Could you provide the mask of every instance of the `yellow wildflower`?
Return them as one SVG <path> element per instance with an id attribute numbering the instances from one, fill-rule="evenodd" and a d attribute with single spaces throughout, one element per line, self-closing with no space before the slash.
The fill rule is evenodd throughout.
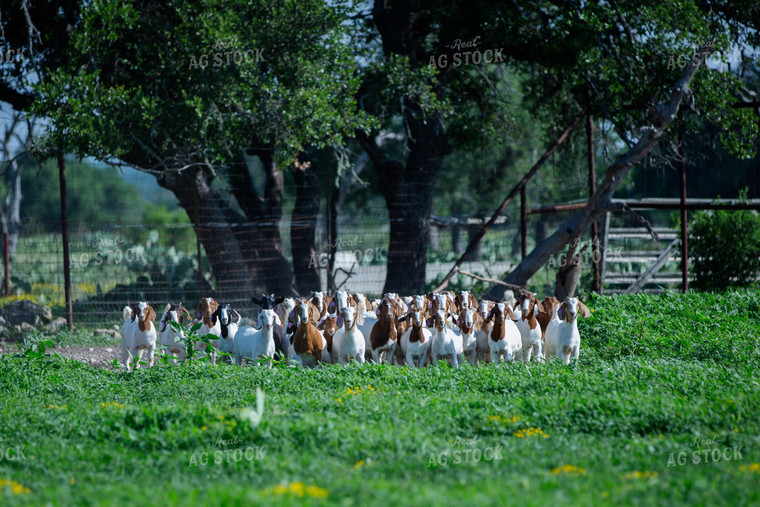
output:
<path id="1" fill-rule="evenodd" d="M 555 468 L 551 470 L 552 475 L 557 475 L 561 473 L 565 473 L 568 474 L 573 473 L 581 475 L 586 475 L 586 470 L 582 468 L 572 465 L 564 465 Z"/>

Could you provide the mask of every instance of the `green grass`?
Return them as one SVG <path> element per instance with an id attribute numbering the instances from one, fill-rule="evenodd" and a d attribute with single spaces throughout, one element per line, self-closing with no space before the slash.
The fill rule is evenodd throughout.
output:
<path id="1" fill-rule="evenodd" d="M 757 293 L 741 292 L 722 295 L 627 296 L 591 301 L 595 316 L 582 323 L 582 350 L 579 364 L 568 367 L 558 363 L 412 370 L 385 366 L 258 369 L 200 363 L 157 367 L 129 373 L 102 370 L 51 357 L 4 356 L 0 361 L 0 447 L 24 446 L 25 460 L 0 462 L 0 478 L 29 488 L 29 493 L 2 490 L 2 504 L 105 505 L 290 505 L 294 504 L 391 505 L 559 504 L 564 505 L 629 504 L 652 505 L 758 504 L 760 500 L 760 420 L 759 355 L 754 343 L 760 334 Z M 253 426 L 240 409 L 256 406 L 256 387 L 266 392 L 263 420 Z M 502 460 L 473 460 L 472 451 L 499 448 Z M 711 312 L 739 310 L 739 325 L 729 330 L 730 319 Z M 711 450 L 727 448 L 730 460 L 712 461 Z M 721 333 L 731 341 L 728 348 L 715 337 Z M 244 451 L 264 446 L 257 459 L 253 449 L 246 460 Z"/>

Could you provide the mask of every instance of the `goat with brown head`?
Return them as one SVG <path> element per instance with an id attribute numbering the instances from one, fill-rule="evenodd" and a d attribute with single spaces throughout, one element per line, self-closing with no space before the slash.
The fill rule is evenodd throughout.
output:
<path id="1" fill-rule="evenodd" d="M 298 322 L 293 339 L 293 344 L 294 358 L 297 358 L 303 365 L 304 363 L 317 365 L 329 358 L 326 340 L 317 328 L 320 317 L 320 312 L 314 304 L 309 300 L 303 299 L 296 300 L 296 306 L 294 311 Z"/>

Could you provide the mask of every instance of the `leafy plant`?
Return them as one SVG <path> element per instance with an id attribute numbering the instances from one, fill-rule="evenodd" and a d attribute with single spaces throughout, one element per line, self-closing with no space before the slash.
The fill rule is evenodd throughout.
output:
<path id="1" fill-rule="evenodd" d="M 694 287 L 700 290 L 724 290 L 729 287 L 744 287 L 754 283 L 760 271 L 760 215 L 754 211 L 712 210 L 714 211 L 697 211 L 689 230 L 690 257 L 692 261 L 692 270 L 696 278 Z M 740 193 L 740 200 L 746 200 L 747 189 Z"/>

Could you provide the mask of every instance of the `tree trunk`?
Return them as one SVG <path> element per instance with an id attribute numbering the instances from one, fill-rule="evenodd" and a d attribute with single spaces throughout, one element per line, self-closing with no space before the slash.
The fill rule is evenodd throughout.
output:
<path id="1" fill-rule="evenodd" d="M 316 166 L 305 153 L 301 153 L 293 169 L 296 185 L 297 195 L 294 209 L 291 216 L 291 244 L 293 259 L 293 267 L 297 292 L 302 296 L 307 295 L 312 291 L 321 291 L 321 285 L 318 268 L 319 260 L 316 253 L 315 242 L 315 234 L 320 202 L 320 180 Z"/>
<path id="2" fill-rule="evenodd" d="M 6 171 L 6 193 L 0 212 L 0 220 L 2 224 L 2 232 L 7 232 L 9 236 L 8 243 L 9 260 L 13 258 L 17 246 L 20 227 L 20 206 L 23 198 L 21 184 L 22 166 L 27 157 L 23 155 L 14 158 L 10 150 L 11 137 L 15 134 L 16 126 L 20 119 L 20 115 L 14 115 L 11 123 L 6 128 L 3 144 L 3 157 L 11 161 Z M 4 243 L 0 242 L 0 250 L 4 250 Z"/>
<path id="3" fill-rule="evenodd" d="M 567 244 L 575 238 L 580 237 L 581 233 L 606 212 L 611 211 L 623 211 L 649 229 L 655 239 L 656 235 L 647 221 L 634 213 L 623 203 L 613 203 L 611 199 L 616 189 L 624 178 L 657 144 L 663 137 L 663 133 L 678 114 L 682 101 L 691 94 L 689 85 L 699 67 L 712 50 L 712 45 L 708 43 L 699 48 L 697 54 L 702 57 L 692 59 L 672 89 L 668 102 L 657 104 L 651 113 L 651 124 L 643 129 L 645 133 L 633 147 L 608 168 L 605 178 L 584 208 L 575 213 L 569 220 L 537 247 L 509 274 L 504 278 L 504 282 L 524 286 L 533 275 Z M 485 296 L 495 297 L 499 291 L 496 287 L 492 287 Z"/>
<path id="4" fill-rule="evenodd" d="M 434 186 L 443 157 L 451 151 L 438 114 L 423 120 L 419 105 L 407 97 L 404 118 L 409 135 L 407 160 L 405 165 L 388 159 L 380 150 L 374 139 L 362 133 L 358 133 L 357 138 L 367 152 L 379 175 L 379 189 L 385 200 L 389 212 L 390 228 L 390 239 L 388 249 L 387 272 L 384 292 L 394 292 L 402 294 L 422 294 L 425 289 L 426 258 L 430 227 Z"/>
<path id="5" fill-rule="evenodd" d="M 588 245 L 586 244 L 581 248 L 580 252 L 575 252 L 577 244 L 577 237 L 572 243 L 566 254 L 560 258 L 560 267 L 556 275 L 555 295 L 560 301 L 564 301 L 568 297 L 572 297 L 576 291 L 582 269 L 582 254 Z"/>
<path id="6" fill-rule="evenodd" d="M 253 294 L 274 292 L 279 294 L 292 295 L 293 291 L 289 281 L 293 279 L 288 262 L 281 254 L 281 245 L 273 242 L 271 230 L 277 227 L 278 220 L 273 222 L 272 216 L 261 216 L 255 221 L 245 222 L 211 186 L 211 178 L 205 167 L 198 165 L 180 171 L 167 171 L 157 177 L 159 185 L 173 192 L 190 217 L 194 228 L 204 249 L 216 281 L 215 297 L 234 300 L 246 300 Z M 281 271 L 285 265 L 288 271 Z M 241 202 L 241 209 L 246 205 Z"/>

